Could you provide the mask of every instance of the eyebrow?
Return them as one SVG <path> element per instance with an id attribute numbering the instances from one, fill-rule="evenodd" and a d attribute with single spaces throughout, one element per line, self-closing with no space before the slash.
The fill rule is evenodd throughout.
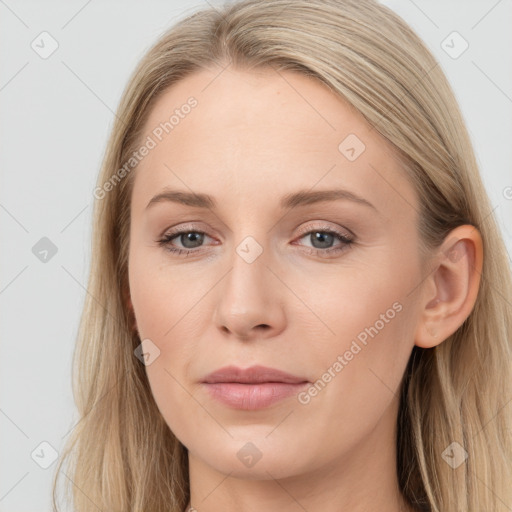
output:
<path id="1" fill-rule="evenodd" d="M 280 205 L 282 209 L 291 209 L 326 201 L 343 200 L 348 200 L 371 208 L 378 212 L 377 208 L 371 203 L 365 199 L 347 190 L 341 189 L 317 190 L 315 191 L 303 190 L 283 196 Z M 216 208 L 217 204 L 216 200 L 211 196 L 206 194 L 164 189 L 162 192 L 156 195 L 151 199 L 146 207 L 146 210 L 154 204 L 164 202 L 173 202 L 193 207 L 212 209 Z"/>

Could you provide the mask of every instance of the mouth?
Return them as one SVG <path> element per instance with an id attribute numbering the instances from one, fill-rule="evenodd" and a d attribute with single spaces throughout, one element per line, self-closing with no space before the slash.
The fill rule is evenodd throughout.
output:
<path id="1" fill-rule="evenodd" d="M 244 410 L 254 410 L 268 407 L 298 393 L 311 383 L 308 380 L 277 369 L 260 366 L 254 366 L 246 369 L 242 369 L 234 366 L 228 366 L 220 369 L 208 375 L 202 382 L 210 396 L 221 403 L 232 408 Z"/>

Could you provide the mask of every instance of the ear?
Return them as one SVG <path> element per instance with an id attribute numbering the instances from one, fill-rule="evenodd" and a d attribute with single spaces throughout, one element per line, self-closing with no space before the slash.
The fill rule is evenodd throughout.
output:
<path id="1" fill-rule="evenodd" d="M 424 348 L 431 348 L 439 344 L 455 332 L 469 316 L 475 304 L 479 288 L 483 263 L 483 244 L 481 236 L 477 228 L 471 225 L 464 225 L 456 228 L 449 233 L 432 259 L 434 263 L 433 269 L 424 283 L 420 317 L 415 336 L 415 345 Z"/>

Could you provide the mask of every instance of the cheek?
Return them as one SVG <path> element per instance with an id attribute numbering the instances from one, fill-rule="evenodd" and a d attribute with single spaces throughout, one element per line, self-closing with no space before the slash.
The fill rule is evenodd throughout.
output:
<path id="1" fill-rule="evenodd" d="M 138 328 L 141 337 L 146 338 L 165 339 L 173 334 L 180 321 L 179 327 L 187 323 L 187 311 L 200 300 L 200 290 L 193 284 L 193 278 L 189 278 L 179 267 L 166 267 L 165 260 L 161 255 L 160 250 L 154 251 L 133 250 L 130 256 L 129 272 L 130 292 Z"/>
<path id="2" fill-rule="evenodd" d="M 198 349 L 196 340 L 201 340 L 199 319 L 202 311 L 201 302 L 208 288 L 195 282 L 193 277 L 187 275 L 188 271 L 183 270 L 176 266 L 167 265 L 164 258 L 155 251 L 148 251 L 135 249 L 130 254 L 129 267 L 130 292 L 138 330 L 141 340 L 149 340 L 156 348 L 158 355 L 145 369 L 155 399 L 166 420 L 173 416 L 169 413 L 177 407 L 190 408 L 190 396 L 184 389 L 184 377 L 190 375 L 189 366 L 197 357 Z"/>
<path id="3" fill-rule="evenodd" d="M 414 272 L 413 268 L 405 269 L 403 265 L 399 275 L 392 260 L 383 264 L 367 266 L 360 268 L 342 268 L 319 280 L 314 284 L 300 285 L 299 280 L 293 285 L 296 289 L 301 288 L 298 293 L 309 307 L 303 309 L 303 317 L 312 318 L 322 329 L 323 335 L 316 340 L 316 347 L 323 351 L 350 349 L 351 341 L 356 339 L 364 346 L 370 347 L 370 340 L 378 340 L 373 349 L 378 351 L 387 347 L 393 340 L 400 341 L 401 327 L 405 309 L 409 299 L 407 295 L 410 290 L 407 284 L 407 279 L 401 279 L 406 271 Z"/>
<path id="4" fill-rule="evenodd" d="M 382 258 L 381 264 L 345 273 L 328 280 L 323 294 L 311 291 L 308 299 L 310 304 L 315 304 L 315 311 L 325 324 L 324 335 L 313 341 L 314 349 L 307 354 L 312 366 L 317 369 L 315 384 L 303 398 L 303 403 L 322 416 L 324 420 L 336 425 L 332 432 L 342 432 L 349 437 L 358 433 L 347 426 L 347 413 L 351 416 L 356 412 L 360 422 L 370 425 L 378 420 L 396 396 L 414 342 L 415 310 L 413 298 L 409 295 L 417 272 L 414 261 L 401 261 L 396 258 Z"/>
<path id="5" fill-rule="evenodd" d="M 190 286 L 186 286 L 186 280 L 179 273 L 166 271 L 147 258 L 134 254 L 130 261 L 129 277 L 130 281 L 130 289 L 137 325 L 141 340 L 149 340 L 157 355 L 145 368 L 152 394 L 157 406 L 170 429 L 174 432 L 180 434 L 180 439 L 186 438 L 185 433 L 191 429 L 190 417 L 194 416 L 193 409 L 195 402 L 190 397 L 184 377 L 189 371 L 189 366 L 197 350 L 193 342 L 199 337 L 193 330 L 195 322 L 191 321 L 194 317 L 195 310 L 192 306 L 197 303 L 200 297 Z M 187 411 L 187 414 L 176 414 L 176 411 Z"/>

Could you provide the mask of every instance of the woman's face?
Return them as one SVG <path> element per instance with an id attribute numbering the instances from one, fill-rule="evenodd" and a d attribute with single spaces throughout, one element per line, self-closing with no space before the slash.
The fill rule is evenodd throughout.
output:
<path id="1" fill-rule="evenodd" d="M 131 206 L 129 285 L 138 330 L 148 356 L 146 370 L 154 398 L 167 424 L 197 463 L 218 471 L 253 479 L 283 478 L 345 461 L 361 449 L 376 460 L 391 447 L 397 412 L 399 384 L 413 347 L 418 323 L 422 273 L 418 251 L 417 215 L 418 199 L 385 140 L 357 113 L 319 82 L 293 72 L 214 70 L 201 70 L 172 86 L 156 103 L 145 126 L 143 158 L 136 171 Z M 204 384 L 207 375 L 230 364 L 242 368 L 260 365 L 287 372 L 310 384 L 271 384 Z M 180 255 L 170 249 L 191 251 Z"/>

